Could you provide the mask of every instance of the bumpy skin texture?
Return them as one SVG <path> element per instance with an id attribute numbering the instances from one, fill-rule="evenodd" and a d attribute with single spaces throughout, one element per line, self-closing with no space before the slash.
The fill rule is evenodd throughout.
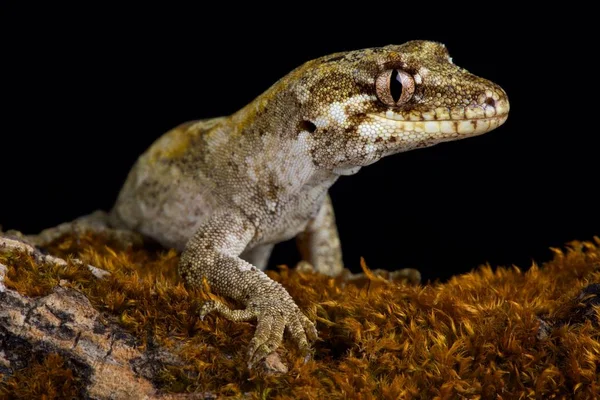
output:
<path id="1" fill-rule="evenodd" d="M 342 175 L 349 175 L 387 155 L 481 134 L 498 127 L 506 120 L 509 106 L 506 94 L 498 85 L 473 75 L 453 64 L 444 45 L 435 42 L 414 41 L 403 44 L 335 54 L 307 62 L 280 80 L 251 103 L 231 116 L 186 123 L 164 134 L 141 156 L 133 168 L 108 218 L 110 226 L 124 232 L 131 230 L 183 252 L 178 270 L 189 285 L 200 286 L 204 277 L 215 292 L 238 301 L 246 307 L 242 310 L 231 310 L 218 301 L 205 304 L 201 311 L 202 316 L 214 310 L 233 321 L 259 320 L 249 351 L 250 366 L 264 358 L 281 344 L 283 332 L 286 328 L 300 347 L 308 352 L 310 341 L 317 337 L 315 326 L 299 309 L 285 289 L 262 273 L 274 244 L 298 236 L 301 253 L 320 272 L 335 275 L 343 269 L 333 209 L 326 190 Z"/>

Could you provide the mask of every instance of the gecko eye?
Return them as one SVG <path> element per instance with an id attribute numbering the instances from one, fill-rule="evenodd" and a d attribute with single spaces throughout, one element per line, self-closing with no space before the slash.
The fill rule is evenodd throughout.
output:
<path id="1" fill-rule="evenodd" d="M 385 71 L 378 76 L 376 80 L 376 92 L 380 101 L 389 106 L 396 107 L 406 103 L 412 96 L 414 92 L 415 86 L 414 80 L 411 75 L 399 69 L 391 69 Z"/>

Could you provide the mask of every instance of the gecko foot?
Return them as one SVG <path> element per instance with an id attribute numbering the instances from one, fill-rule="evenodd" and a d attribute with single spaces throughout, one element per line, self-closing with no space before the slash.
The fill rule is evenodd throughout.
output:
<path id="1" fill-rule="evenodd" d="M 215 311 L 227 319 L 238 322 L 256 319 L 258 321 L 255 334 L 249 345 L 248 354 L 248 368 L 252 369 L 256 364 L 278 348 L 282 344 L 284 329 L 288 332 L 303 353 L 306 361 L 310 358 L 311 350 L 309 342 L 314 342 L 318 337 L 316 327 L 301 311 L 287 292 L 282 288 L 282 296 L 275 295 L 251 299 L 244 310 L 233 310 L 219 301 L 209 301 L 203 304 L 200 311 L 201 320 L 208 314 Z"/>

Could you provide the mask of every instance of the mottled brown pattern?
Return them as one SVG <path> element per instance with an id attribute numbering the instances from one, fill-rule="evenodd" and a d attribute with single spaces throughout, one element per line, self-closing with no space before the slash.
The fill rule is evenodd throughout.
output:
<path id="1" fill-rule="evenodd" d="M 308 62 L 288 74 L 248 105 L 231 116 L 183 124 L 162 136 L 141 156 L 131 171 L 105 226 L 134 230 L 163 244 L 183 251 L 179 269 L 189 285 L 200 286 L 205 278 L 215 292 L 234 299 L 246 307 L 242 310 L 231 310 L 218 301 L 204 304 L 201 314 L 216 311 L 235 321 L 258 319 L 257 331 L 249 349 L 250 366 L 264 358 L 281 344 L 283 332 L 286 328 L 302 350 L 308 353 L 310 341 L 316 338 L 315 326 L 302 313 L 284 287 L 270 279 L 248 259 L 263 269 L 273 244 L 299 235 L 302 254 L 320 272 L 334 275 L 342 271 L 341 252 L 331 204 L 326 191 L 342 175 L 349 175 L 387 155 L 484 133 L 503 124 L 508 112 L 508 99 L 500 87 L 453 64 L 443 44 L 414 40 L 405 44 L 335 54 Z M 402 102 L 390 107 L 377 96 L 375 80 L 390 69 L 400 69 L 403 77 L 414 83 L 414 91 L 403 95 Z M 385 93 L 385 81 L 380 80 L 379 94 Z M 53 236 L 46 231 L 45 239 Z"/>

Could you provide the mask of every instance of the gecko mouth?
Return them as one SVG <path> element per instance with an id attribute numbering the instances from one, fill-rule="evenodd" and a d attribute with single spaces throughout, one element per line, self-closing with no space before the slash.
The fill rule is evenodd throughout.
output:
<path id="1" fill-rule="evenodd" d="M 476 135 L 485 133 L 494 129 L 502 125 L 507 119 L 508 113 L 491 117 L 458 119 L 428 120 L 401 120 L 384 117 L 376 114 L 371 114 L 372 117 L 387 128 L 397 132 L 410 132 L 432 134 L 438 134 L 444 137 L 449 137 L 463 135 Z"/>
<path id="2" fill-rule="evenodd" d="M 505 96 L 496 96 L 492 93 L 486 93 L 477 104 L 454 108 L 440 107 L 424 112 L 414 110 L 406 112 L 399 112 L 389 109 L 385 113 L 369 114 L 377 124 L 383 125 L 383 130 L 395 137 L 397 134 L 422 137 L 424 134 L 442 140 L 479 135 L 490 131 L 502 125 L 507 119 L 510 107 L 508 100 Z"/>

